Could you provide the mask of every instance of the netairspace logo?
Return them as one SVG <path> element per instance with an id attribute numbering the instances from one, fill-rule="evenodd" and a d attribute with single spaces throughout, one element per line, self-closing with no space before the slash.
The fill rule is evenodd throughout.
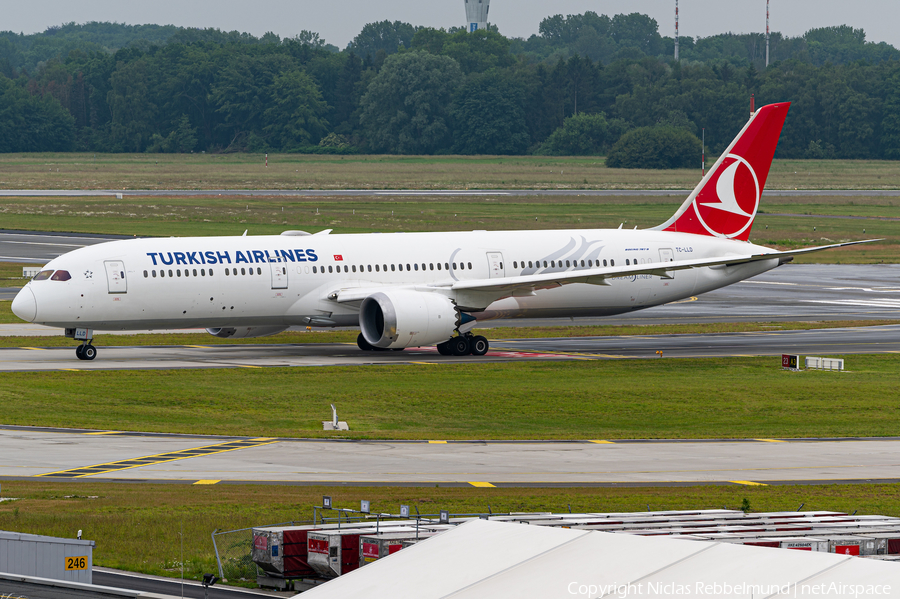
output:
<path id="1" fill-rule="evenodd" d="M 572 581 L 567 587 L 569 595 L 588 597 L 592 599 L 609 598 L 625 599 L 631 597 L 705 596 L 716 597 L 738 596 L 742 597 L 779 595 L 783 597 L 816 596 L 826 597 L 833 596 L 861 598 L 892 595 L 892 585 L 827 583 L 815 584 L 800 584 L 792 583 L 781 585 L 776 584 L 724 583 L 697 582 L 693 584 L 669 582 L 654 582 L 623 584 L 612 583 L 604 584 L 586 584 Z"/>

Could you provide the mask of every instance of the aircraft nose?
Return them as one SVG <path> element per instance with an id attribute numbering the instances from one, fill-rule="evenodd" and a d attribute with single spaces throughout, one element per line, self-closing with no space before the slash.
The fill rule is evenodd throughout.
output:
<path id="1" fill-rule="evenodd" d="M 33 293 L 30 289 L 26 287 L 19 292 L 14 299 L 11 305 L 12 312 L 18 317 L 29 322 L 33 322 L 36 317 L 36 301 Z"/>

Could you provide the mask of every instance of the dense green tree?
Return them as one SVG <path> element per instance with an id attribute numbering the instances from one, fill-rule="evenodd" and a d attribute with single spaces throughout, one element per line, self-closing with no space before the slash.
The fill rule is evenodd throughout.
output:
<path id="1" fill-rule="evenodd" d="M 413 51 L 394 55 L 387 58 L 380 72 L 372 81 L 360 102 L 361 112 L 360 121 L 365 130 L 369 144 L 375 151 L 406 154 L 429 154 L 448 147 L 451 137 L 449 109 L 453 95 L 463 78 L 458 63 L 449 57 L 432 55 L 426 52 Z"/>
<path id="2" fill-rule="evenodd" d="M 292 71 L 274 78 L 273 85 L 271 107 L 267 108 L 263 115 L 266 124 L 263 129 L 268 143 L 279 148 L 290 149 L 317 144 L 328 131 L 328 124 L 325 118 L 328 108 L 317 86 L 310 76 L 300 71 Z"/>
<path id="3" fill-rule="evenodd" d="M 157 116 L 157 107 L 151 100 L 151 91 L 154 85 L 153 74 L 146 59 L 120 64 L 111 77 L 107 101 L 110 111 L 109 135 L 110 151 L 142 152 L 154 131 L 154 122 Z"/>
<path id="4" fill-rule="evenodd" d="M 462 154 L 494 154 L 513 155 L 525 153 L 531 142 L 527 132 L 526 117 L 522 100 L 524 95 L 522 87 L 499 72 L 492 71 L 484 74 L 471 77 L 456 94 L 451 112 L 454 125 L 454 143 L 452 152 Z"/>
<path id="5" fill-rule="evenodd" d="M 183 115 L 179 123 L 178 128 L 165 137 L 157 133 L 152 135 L 146 151 L 152 153 L 183 153 L 192 152 L 197 143 L 196 131 L 191 126 L 187 115 Z"/>
<path id="6" fill-rule="evenodd" d="M 816 28 L 797 38 L 771 35 L 772 64 L 765 69 L 765 46 L 762 34 L 724 34 L 696 40 L 681 38 L 681 62 L 672 61 L 674 39 L 660 36 L 655 20 L 637 14 L 608 16 L 590 13 L 548 17 L 528 40 L 504 38 L 494 27 L 470 35 L 460 28 L 441 30 L 388 22 L 368 24 L 347 51 L 337 52 L 312 31 L 284 39 L 270 33 L 259 38 L 242 32 L 160 26 L 131 26 L 106 23 L 68 24 L 30 36 L 0 31 L 0 74 L 15 80 L 17 109 L 4 112 L 13 121 L 34 108 L 36 123 L 58 108 L 74 119 L 74 141 L 64 133 L 60 139 L 66 148 L 97 151 L 184 150 L 192 146 L 196 151 L 308 148 L 328 132 L 360 149 L 406 152 L 521 152 L 525 132 L 528 150 L 566 145 L 568 152 L 597 151 L 597 130 L 584 129 L 581 143 L 574 116 L 605 114 L 607 122 L 639 127 L 668 126 L 698 135 L 704 129 L 710 151 L 720 153 L 748 119 L 750 94 L 756 94 L 757 105 L 779 101 L 793 102 L 778 149 L 778 157 L 900 158 L 900 52 L 889 45 L 866 42 L 864 31 L 847 27 Z M 416 54 L 444 60 L 426 68 L 386 61 L 391 54 Z M 18 131 L 1 122 L 4 131 Z"/>
<path id="7" fill-rule="evenodd" d="M 364 58 L 375 59 L 380 51 L 389 56 L 399 51 L 401 47 L 409 48 L 417 29 L 410 24 L 397 21 L 391 22 L 386 20 L 365 25 L 362 30 L 348 45 L 347 50 L 351 51 Z"/>
<path id="8" fill-rule="evenodd" d="M 697 137 L 684 130 L 671 127 L 642 127 L 626 132 L 614 145 L 607 156 L 607 166 L 614 168 L 664 169 L 689 168 L 695 165 L 701 153 L 701 142 Z"/>
<path id="9" fill-rule="evenodd" d="M 53 96 L 33 96 L 7 77 L 0 75 L 0 152 L 58 152 L 71 150 L 74 139 L 74 119 Z"/>
<path id="10" fill-rule="evenodd" d="M 627 124 L 619 119 L 607 120 L 605 113 L 593 114 L 582 113 L 565 119 L 563 126 L 554 131 L 540 147 L 536 153 L 546 155 L 600 155 L 605 153 L 610 147 L 628 128 Z"/>

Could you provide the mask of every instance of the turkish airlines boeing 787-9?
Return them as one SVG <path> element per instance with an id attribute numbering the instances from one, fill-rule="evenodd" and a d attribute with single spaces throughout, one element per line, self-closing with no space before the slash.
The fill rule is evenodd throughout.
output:
<path id="1" fill-rule="evenodd" d="M 75 351 L 79 359 L 93 360 L 98 352 L 91 342 L 94 330 L 204 328 L 217 337 L 247 338 L 276 334 L 295 324 L 317 327 L 360 326 L 358 346 L 365 351 L 435 345 L 443 355 L 485 355 L 489 341 L 470 332 L 478 321 L 502 317 L 563 317 L 611 315 L 659 305 L 723 287 L 773 269 L 797 255 L 852 244 L 848 243 L 783 252 L 752 244 L 748 240 L 789 105 L 785 103 L 761 107 L 671 219 L 648 230 L 596 229 L 569 230 L 368 234 L 307 234 L 296 230 L 277 236 L 208 237 L 123 240 L 84 247 L 52 260 L 13 300 L 12 311 L 26 321 L 65 328 L 67 335 L 83 342 Z"/>

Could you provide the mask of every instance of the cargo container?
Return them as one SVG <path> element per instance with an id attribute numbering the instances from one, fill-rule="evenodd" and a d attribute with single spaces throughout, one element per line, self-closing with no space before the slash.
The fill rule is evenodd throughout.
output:
<path id="1" fill-rule="evenodd" d="M 776 537 L 780 544 L 781 548 L 786 549 L 822 552 L 828 552 L 829 543 L 827 539 L 811 537 L 787 537 L 789 538 Z"/>
<path id="2" fill-rule="evenodd" d="M 278 578 L 297 578 L 314 575 L 316 571 L 308 563 L 308 533 L 312 531 L 325 531 L 351 528 L 348 524 L 341 525 L 334 523 L 328 524 L 279 527 L 260 527 L 252 529 L 253 546 L 251 552 L 251 557 L 258 567 L 268 575 Z M 388 530 L 407 525 L 407 521 L 389 521 L 379 523 L 379 529 Z M 368 528 L 369 524 L 361 523 Z M 353 527 L 359 527 L 359 523 Z"/>
<path id="3" fill-rule="evenodd" d="M 847 535 L 829 539 L 829 551 L 837 554 L 858 556 L 863 555 L 875 555 L 875 541 L 874 539 L 857 536 L 851 536 Z"/>
<path id="4" fill-rule="evenodd" d="M 428 538 L 449 527 L 444 526 L 437 530 L 429 530 L 419 531 L 417 539 L 415 533 L 404 533 L 394 532 L 377 535 L 361 535 L 359 543 L 360 567 L 392 554 L 407 546 L 405 543 L 410 541 L 414 542 Z"/>
<path id="5" fill-rule="evenodd" d="M 278 578 L 296 578 L 315 575 L 315 570 L 308 565 L 307 537 L 309 532 L 318 528 L 313 525 L 308 526 L 276 527 L 256 528 L 252 529 L 253 545 L 251 556 L 255 564 L 268 575 Z"/>
<path id="6" fill-rule="evenodd" d="M 876 544 L 875 551 L 875 555 L 900 555 L 900 530 L 894 531 L 884 531 L 880 532 L 865 530 L 861 530 L 859 536 L 874 539 Z"/>
<path id="7" fill-rule="evenodd" d="M 308 563 L 320 576 L 327 577 L 340 576 L 356 569 L 360 566 L 360 536 L 377 536 L 380 532 L 373 526 L 362 528 L 346 528 L 339 530 L 324 530 L 310 531 L 308 535 Z M 389 532 L 396 533 L 404 533 L 414 538 L 416 534 L 416 528 L 407 526 L 389 527 Z M 425 531 L 420 530 L 420 534 Z"/>

